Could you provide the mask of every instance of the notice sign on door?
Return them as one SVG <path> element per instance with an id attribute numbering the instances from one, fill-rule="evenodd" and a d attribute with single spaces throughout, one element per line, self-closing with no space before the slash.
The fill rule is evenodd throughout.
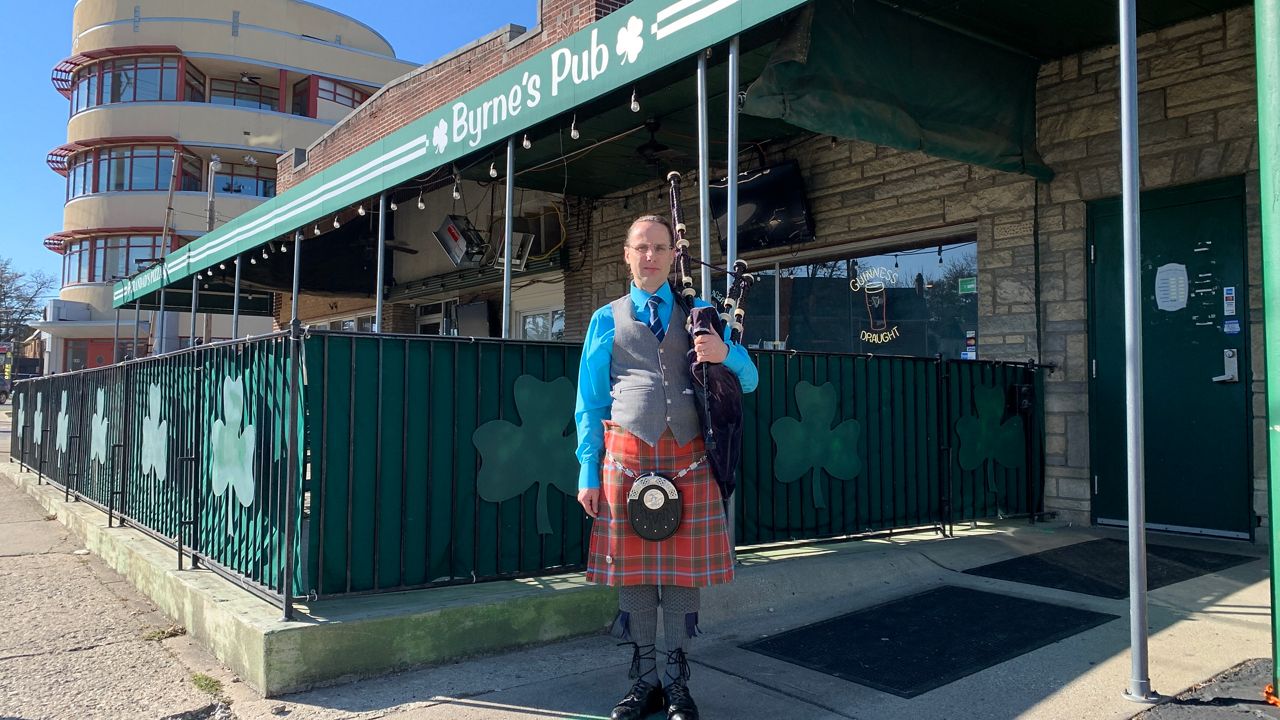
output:
<path id="1" fill-rule="evenodd" d="M 1181 264 L 1171 263 L 1162 266 L 1157 270 L 1155 278 L 1155 296 L 1159 310 L 1171 312 L 1180 310 L 1186 307 L 1189 287 L 1186 266 Z"/>
<path id="2" fill-rule="evenodd" d="M 1228 317 L 1236 315 L 1236 290 L 1234 286 L 1229 286 L 1223 288 L 1223 313 L 1224 317 Z"/>

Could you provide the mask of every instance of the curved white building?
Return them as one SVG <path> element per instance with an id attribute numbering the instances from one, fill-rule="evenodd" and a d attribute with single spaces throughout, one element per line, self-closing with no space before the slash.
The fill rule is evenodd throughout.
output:
<path id="1" fill-rule="evenodd" d="M 79 0 L 75 6 L 71 54 L 53 68 L 52 85 L 69 100 L 67 143 L 49 151 L 49 166 L 67 178 L 62 230 L 45 238 L 46 247 L 63 255 L 62 290 L 36 325 L 45 337 L 45 373 L 80 369 L 112 363 L 116 316 L 111 307 L 111 284 L 207 232 L 210 167 L 215 158 L 221 166 L 212 172 L 216 226 L 276 194 L 275 156 L 295 147 L 306 147 L 389 80 L 414 69 L 417 64 L 397 59 L 391 46 L 374 30 L 352 18 L 301 0 L 261 0 L 249 4 L 227 0 Z M 120 315 L 121 358 L 157 348 L 171 349 L 192 343 L 189 314 L 167 312 L 162 339 L 152 311 L 141 313 L 139 348 L 133 349 L 134 312 Z M 226 316 L 198 316 L 196 339 L 213 340 L 230 337 L 231 326 Z M 269 331 L 270 318 L 243 318 L 240 335 Z"/>

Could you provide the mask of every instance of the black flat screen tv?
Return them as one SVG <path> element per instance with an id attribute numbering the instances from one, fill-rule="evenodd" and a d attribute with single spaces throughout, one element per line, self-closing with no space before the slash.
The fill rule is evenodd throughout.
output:
<path id="1" fill-rule="evenodd" d="M 771 167 L 740 173 L 738 183 L 738 253 L 744 253 L 807 242 L 814 239 L 814 227 L 799 166 L 795 161 L 787 161 Z M 709 200 L 717 237 L 723 252 L 727 246 L 727 180 L 721 179 L 710 184 Z"/>

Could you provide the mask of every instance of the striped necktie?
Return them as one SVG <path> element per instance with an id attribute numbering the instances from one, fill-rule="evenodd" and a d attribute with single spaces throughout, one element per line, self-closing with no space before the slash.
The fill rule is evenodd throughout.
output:
<path id="1" fill-rule="evenodd" d="M 661 297 L 653 294 L 648 300 L 647 304 L 649 313 L 647 322 L 648 326 L 660 344 L 665 336 L 665 330 L 658 309 L 662 301 Z"/>

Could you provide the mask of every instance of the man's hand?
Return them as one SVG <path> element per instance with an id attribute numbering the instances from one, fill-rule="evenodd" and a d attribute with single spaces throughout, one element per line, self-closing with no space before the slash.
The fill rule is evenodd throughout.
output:
<path id="1" fill-rule="evenodd" d="M 597 487 L 590 489 L 579 489 L 577 496 L 577 500 L 584 509 L 587 515 L 593 518 L 597 518 L 600 491 Z"/>
<path id="2" fill-rule="evenodd" d="M 696 355 L 696 360 L 700 362 L 721 363 L 726 359 L 729 351 L 727 344 L 717 335 L 708 333 L 694 337 L 693 348 Z"/>

